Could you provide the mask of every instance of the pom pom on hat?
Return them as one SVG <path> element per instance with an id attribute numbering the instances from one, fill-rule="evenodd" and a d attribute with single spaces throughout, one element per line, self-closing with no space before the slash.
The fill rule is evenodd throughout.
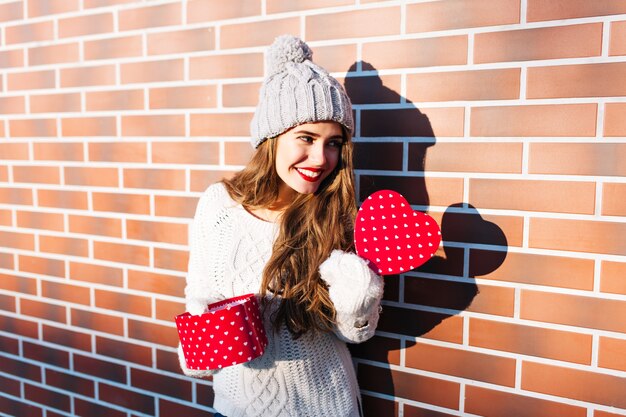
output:
<path id="1" fill-rule="evenodd" d="M 267 73 L 269 76 L 281 72 L 288 62 L 299 63 L 312 59 L 312 51 L 307 44 L 297 37 L 290 35 L 281 35 L 275 39 L 274 43 L 269 48 L 266 53 L 266 61 Z"/>

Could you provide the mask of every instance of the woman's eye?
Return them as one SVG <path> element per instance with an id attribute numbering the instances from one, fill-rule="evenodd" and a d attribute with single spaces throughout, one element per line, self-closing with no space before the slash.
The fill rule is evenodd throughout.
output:
<path id="1" fill-rule="evenodd" d="M 309 136 L 301 136 L 297 138 L 303 141 L 308 143 L 312 143 L 313 142 L 313 138 Z"/>
<path id="2" fill-rule="evenodd" d="M 342 146 L 343 142 L 339 140 L 333 140 L 333 141 L 328 142 L 329 146 L 339 148 Z"/>

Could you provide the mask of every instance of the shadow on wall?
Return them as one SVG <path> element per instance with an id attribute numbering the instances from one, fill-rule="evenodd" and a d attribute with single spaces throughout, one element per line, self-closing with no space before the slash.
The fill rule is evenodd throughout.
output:
<path id="1" fill-rule="evenodd" d="M 422 337 L 448 340 L 445 320 L 467 309 L 479 291 L 474 278 L 495 271 L 502 263 L 506 255 L 507 240 L 502 230 L 496 225 L 483 219 L 479 212 L 469 204 L 461 202 L 448 206 L 440 221 L 443 243 L 443 256 L 440 251 L 430 261 L 403 278 L 405 285 L 400 285 L 401 278 L 397 276 L 386 277 L 385 301 L 402 301 L 410 308 L 394 305 L 385 305 L 377 330 L 417 338 Z M 384 85 L 372 64 L 361 62 L 362 71 L 372 72 L 373 76 L 347 77 L 344 86 L 355 105 L 376 105 L 361 110 L 360 138 L 394 138 L 411 137 L 420 139 L 409 144 L 407 170 L 411 175 L 394 175 L 393 171 L 403 172 L 404 142 L 392 139 L 358 142 L 355 147 L 354 161 L 356 170 L 381 171 L 381 175 L 359 174 L 359 200 L 363 201 L 369 194 L 381 189 L 391 189 L 399 192 L 412 204 L 428 209 L 430 201 L 425 181 L 425 160 L 428 147 L 436 146 L 436 139 L 428 117 L 392 89 Z M 398 374 L 387 367 L 381 367 L 359 363 L 358 378 L 362 390 L 406 398 L 415 397 L 411 391 L 420 391 L 420 387 L 398 384 Z M 350 346 L 354 358 L 399 365 L 400 340 L 377 336 L 364 344 Z M 366 416 L 396 415 L 395 404 L 364 395 L 364 409 Z M 475 243 L 501 246 L 501 251 L 473 251 L 453 243 Z M 402 108 L 385 108 L 391 104 L 406 103 Z M 354 73 L 358 67 L 356 62 L 348 71 Z M 406 348 L 410 349 L 414 342 L 407 342 Z"/>

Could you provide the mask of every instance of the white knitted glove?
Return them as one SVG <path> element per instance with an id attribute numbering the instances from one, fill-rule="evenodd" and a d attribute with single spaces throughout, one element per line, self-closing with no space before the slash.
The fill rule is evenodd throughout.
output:
<path id="1" fill-rule="evenodd" d="M 368 267 L 367 262 L 355 254 L 334 250 L 329 258 L 320 265 L 320 276 L 329 285 L 329 295 L 335 307 L 336 313 L 336 333 L 339 338 L 347 342 L 359 343 L 373 336 L 379 317 L 379 304 L 383 294 L 383 280 Z"/>

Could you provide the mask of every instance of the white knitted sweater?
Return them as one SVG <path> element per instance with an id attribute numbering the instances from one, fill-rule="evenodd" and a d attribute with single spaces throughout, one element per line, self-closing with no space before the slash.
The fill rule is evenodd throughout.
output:
<path id="1" fill-rule="evenodd" d="M 346 417 L 359 416 L 359 393 L 351 358 L 345 342 L 363 342 L 372 336 L 378 322 L 380 301 L 383 290 L 383 280 L 371 271 L 359 256 L 335 250 L 320 267 L 321 276 L 329 286 L 329 293 L 337 312 L 337 325 L 334 333 L 309 332 L 295 340 L 284 326 L 278 333 L 273 331 L 267 312 L 264 321 L 269 343 L 264 354 L 251 362 L 222 369 L 218 372 L 190 370 L 186 367 L 180 346 L 179 353 L 181 367 L 186 375 L 200 377 L 212 374 L 215 396 L 214 409 L 228 417 L 269 416 L 319 416 Z M 185 292 L 188 311 L 192 314 L 202 314 L 209 303 L 230 297 L 259 292 L 263 269 L 271 254 L 272 245 L 278 230 L 277 225 L 258 219 L 232 200 L 222 184 L 218 183 L 209 187 L 199 201 L 191 233 L 189 270 Z"/>

